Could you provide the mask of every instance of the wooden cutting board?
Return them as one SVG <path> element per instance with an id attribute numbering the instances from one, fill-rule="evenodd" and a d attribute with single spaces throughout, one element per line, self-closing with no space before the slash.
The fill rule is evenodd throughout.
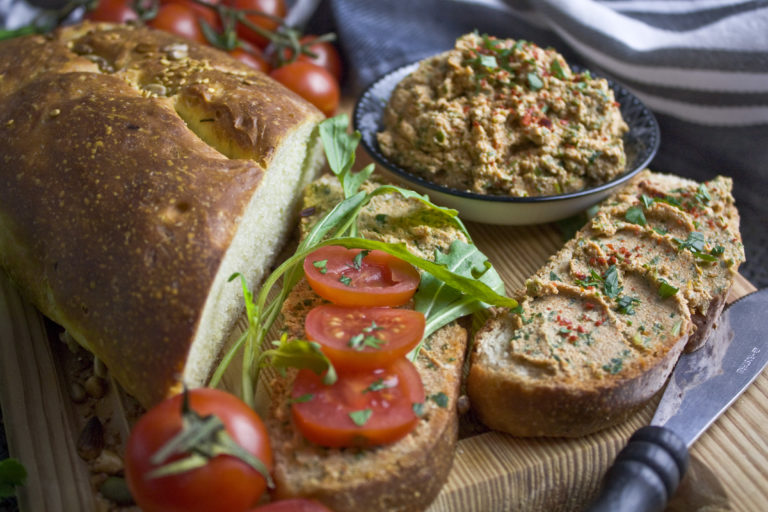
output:
<path id="1" fill-rule="evenodd" d="M 3 274 L 0 278 L 0 398 L 11 454 L 22 461 L 30 474 L 27 485 L 19 490 L 19 502 L 23 511 L 87 511 L 104 509 L 104 505 L 94 494 L 88 469 L 75 450 L 76 441 L 84 423 L 84 414 L 94 414 L 103 419 L 111 437 L 124 438 L 129 428 L 123 412 L 132 405 L 121 393 L 110 393 L 106 398 L 89 405 L 76 405 L 70 398 L 68 374 L 72 368 L 61 362 L 73 357 L 35 309 L 22 300 Z M 606 467 L 632 432 L 649 421 L 656 403 L 650 404 L 623 425 L 582 439 L 523 439 L 484 430 L 466 419 L 449 480 L 429 511 L 495 511 L 524 510 L 569 511 L 579 509 L 597 490 Z M 768 501 L 768 441 L 764 431 L 768 422 L 768 374 L 764 374 L 701 438 L 692 449 L 692 467 L 669 510 L 761 510 Z M 468 227 L 478 247 L 489 256 L 510 290 L 518 288 L 564 242 L 557 226 L 501 227 L 469 223 Z M 731 293 L 731 300 L 755 290 L 746 280 L 739 276 Z"/>

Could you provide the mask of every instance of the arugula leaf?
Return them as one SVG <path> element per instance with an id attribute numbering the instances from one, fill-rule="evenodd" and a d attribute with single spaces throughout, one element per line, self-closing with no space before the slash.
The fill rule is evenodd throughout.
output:
<path id="1" fill-rule="evenodd" d="M 277 369 L 283 371 L 288 368 L 308 369 L 319 375 L 325 374 L 322 382 L 327 385 L 333 384 L 337 378 L 335 370 L 329 359 L 324 355 L 318 343 L 297 339 L 288 341 L 287 334 L 283 334 L 280 340 L 273 342 L 275 348 L 265 351 L 259 356 L 258 365 L 263 366 L 269 363 Z"/>
<path id="2" fill-rule="evenodd" d="M 0 461 L 0 498 L 4 498 L 14 496 L 16 487 L 24 485 L 27 477 L 27 472 L 23 465 L 15 458 L 10 458 Z"/>
<path id="3" fill-rule="evenodd" d="M 361 138 L 359 130 L 349 135 L 347 130 L 349 120 L 347 115 L 339 115 L 332 118 L 327 119 L 319 124 L 319 133 L 322 141 L 329 166 L 332 171 L 341 181 L 345 199 L 353 196 L 359 189 L 362 183 L 370 177 L 374 170 L 374 165 L 370 164 L 356 173 L 350 172 L 355 160 L 355 152 Z"/>
<path id="4" fill-rule="evenodd" d="M 451 244 L 447 253 L 435 252 L 435 263 L 442 269 L 449 270 L 453 275 L 439 275 L 433 270 L 424 268 L 420 286 L 414 297 L 414 309 L 423 313 L 427 319 L 424 337 L 428 336 L 444 325 L 458 318 L 486 308 L 486 302 L 513 308 L 519 304 L 512 299 L 498 300 L 504 292 L 504 283 L 483 254 L 473 245 L 457 240 Z M 485 286 L 493 295 L 478 291 L 471 291 L 456 280 L 457 276 L 465 277 L 468 282 Z"/>

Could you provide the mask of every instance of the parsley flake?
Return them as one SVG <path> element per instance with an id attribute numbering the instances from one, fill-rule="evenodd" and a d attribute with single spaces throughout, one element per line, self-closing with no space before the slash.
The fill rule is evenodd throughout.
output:
<path id="1" fill-rule="evenodd" d="M 360 427 L 364 426 L 370 418 L 372 414 L 372 409 L 362 409 L 364 410 L 354 411 L 349 413 L 348 415 L 357 426 Z"/>
<path id="2" fill-rule="evenodd" d="M 544 84 L 540 77 L 534 72 L 529 72 L 527 75 L 527 80 L 529 88 L 534 91 L 537 91 L 543 88 Z"/>
<path id="3" fill-rule="evenodd" d="M 678 288 L 671 285 L 667 282 L 665 280 L 661 280 L 661 284 L 659 290 L 659 294 L 661 298 L 665 299 L 674 295 L 679 291 Z"/>
<path id="4" fill-rule="evenodd" d="M 312 263 L 314 267 L 318 269 L 321 274 L 326 274 L 327 270 L 327 265 L 328 259 L 323 259 L 325 260 L 319 260 L 315 261 Z"/>
<path id="5" fill-rule="evenodd" d="M 604 283 L 604 291 L 606 295 L 610 298 L 616 298 L 621 291 L 622 291 L 623 287 L 619 286 L 618 275 L 618 271 L 616 265 L 611 265 L 606 271 L 603 277 Z"/>
<path id="6" fill-rule="evenodd" d="M 630 223 L 638 225 L 645 226 L 647 222 L 645 216 L 641 207 L 637 206 L 633 206 L 626 211 L 625 215 L 625 219 Z"/>
<path id="7" fill-rule="evenodd" d="M 623 296 L 618 299 L 617 305 L 617 312 L 628 315 L 634 315 L 635 313 L 634 306 L 640 303 L 640 299 L 633 297 L 627 296 Z"/>
<path id="8" fill-rule="evenodd" d="M 352 267 L 356 270 L 361 270 L 362 268 L 362 262 L 363 258 L 367 256 L 370 252 L 369 250 L 363 250 L 358 253 L 355 256 L 353 260 Z"/>
<path id="9" fill-rule="evenodd" d="M 344 285 L 349 286 L 351 285 L 351 281 L 352 281 L 350 277 L 343 275 L 339 277 L 339 281 L 343 283 Z"/>
<path id="10" fill-rule="evenodd" d="M 448 396 L 443 392 L 439 392 L 439 393 L 431 395 L 428 398 L 434 402 L 437 405 L 442 408 L 446 408 L 448 405 Z"/>

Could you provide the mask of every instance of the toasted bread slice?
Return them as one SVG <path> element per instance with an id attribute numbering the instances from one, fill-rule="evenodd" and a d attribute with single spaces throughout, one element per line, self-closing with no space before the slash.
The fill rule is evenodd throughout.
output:
<path id="1" fill-rule="evenodd" d="M 618 194 L 604 201 L 595 217 L 526 283 L 526 289 L 518 294 L 521 307 L 516 311 L 498 310 L 475 337 L 467 388 L 473 409 L 488 427 L 521 436 L 580 436 L 614 425 L 648 401 L 663 385 L 684 348 L 694 348 L 703 343 L 723 305 L 739 264 L 745 259 L 738 229 L 739 218 L 730 194 L 731 180 L 720 177 L 703 185 L 673 176 L 644 172 Z"/>
<path id="2" fill-rule="evenodd" d="M 427 339 L 415 363 L 423 383 L 427 399 L 417 426 L 404 438 L 392 444 L 368 449 L 330 449 L 317 446 L 304 439 L 294 426 L 291 417 L 290 390 L 295 374 L 290 372 L 285 376 L 276 376 L 269 384 L 271 403 L 266 419 L 275 458 L 275 498 L 307 497 L 319 500 L 337 512 L 352 511 L 415 511 L 425 509 L 438 494 L 451 468 L 458 430 L 457 402 L 468 335 L 464 328 L 454 323 L 441 328 Z M 428 258 L 434 258 L 434 251 L 447 248 L 451 240 L 465 236 L 452 225 L 431 217 L 426 209 L 418 201 L 406 200 L 394 195 L 377 197 L 361 214 L 359 224 L 361 235 L 370 239 L 406 242 L 412 252 Z M 292 337 L 304 338 L 304 319 L 309 309 L 323 302 L 303 280 L 294 289 L 283 307 L 284 327 Z M 325 177 L 310 186 L 305 201 L 306 213 L 315 212 L 303 219 L 306 225 L 312 225 L 319 214 L 338 201 L 340 192 L 334 178 Z"/>

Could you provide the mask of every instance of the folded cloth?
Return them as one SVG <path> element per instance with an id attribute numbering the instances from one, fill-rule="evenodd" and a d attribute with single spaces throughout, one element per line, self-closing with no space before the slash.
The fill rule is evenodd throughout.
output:
<path id="1" fill-rule="evenodd" d="M 702 181 L 721 173 L 734 177 L 736 201 L 742 215 L 747 262 L 741 269 L 757 286 L 768 286 L 768 236 L 764 219 L 768 217 L 768 202 L 762 197 L 768 190 L 768 0 L 617 0 L 607 1 L 585 0 L 328 0 L 329 13 L 348 64 L 348 84 L 356 94 L 382 74 L 412 61 L 450 49 L 456 36 L 475 30 L 502 38 L 524 39 L 557 49 L 566 59 L 622 83 L 655 112 L 662 131 L 660 151 L 650 166 L 656 171 L 675 173 Z"/>

